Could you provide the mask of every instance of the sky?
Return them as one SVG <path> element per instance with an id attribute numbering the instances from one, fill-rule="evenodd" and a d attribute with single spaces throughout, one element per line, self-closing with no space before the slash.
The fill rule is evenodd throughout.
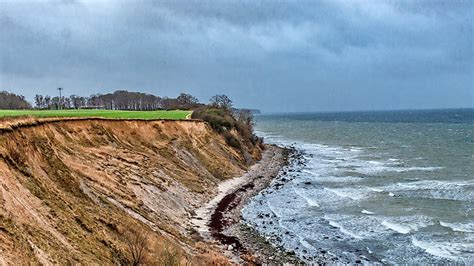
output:
<path id="1" fill-rule="evenodd" d="M 65 94 L 89 95 L 95 93 L 105 93 L 120 89 L 151 93 L 161 96 L 174 97 L 183 92 L 195 95 L 204 103 L 214 94 L 227 94 L 237 107 L 256 108 L 268 112 L 334 111 L 474 107 L 474 90 L 473 1 L 444 0 L 422 1 L 355 0 L 301 1 L 151 1 L 133 0 L 125 1 L 87 0 L 48 1 L 0 0 L 0 89 L 22 94 L 32 101 L 35 94 L 56 95 L 58 87 L 63 87 Z"/>

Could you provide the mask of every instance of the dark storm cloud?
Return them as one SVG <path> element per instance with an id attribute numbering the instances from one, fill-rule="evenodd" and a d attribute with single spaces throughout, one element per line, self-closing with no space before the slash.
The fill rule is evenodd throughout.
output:
<path id="1" fill-rule="evenodd" d="M 345 1 L 339 0 L 286 2 L 264 1 L 79 1 L 79 0 L 43 2 L 17 1 L 0 2 L 0 89 L 8 89 L 31 97 L 38 92 L 54 94 L 57 86 L 64 86 L 69 93 L 84 94 L 121 89 L 141 90 L 161 95 L 173 96 L 182 91 L 191 93 L 206 101 L 214 93 L 228 93 L 238 105 L 259 108 L 269 111 L 284 111 L 451 107 L 470 107 L 474 106 L 473 91 L 473 1 Z"/>

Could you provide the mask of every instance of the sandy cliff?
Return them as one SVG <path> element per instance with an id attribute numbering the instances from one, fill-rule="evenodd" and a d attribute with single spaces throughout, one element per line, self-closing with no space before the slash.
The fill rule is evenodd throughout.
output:
<path id="1" fill-rule="evenodd" d="M 223 137 L 214 132 L 207 123 L 196 121 L 125 121 L 103 120 L 79 120 L 75 121 L 56 121 L 21 127 L 0 133 L 0 264 L 35 262 L 46 263 L 127 263 L 133 259 L 130 246 L 144 235 L 148 238 L 144 253 L 148 263 L 158 263 L 174 252 L 179 254 L 179 260 L 206 263 L 224 261 L 209 245 L 200 242 L 199 235 L 192 228 L 189 222 L 196 208 L 201 206 L 216 194 L 217 184 L 223 180 L 239 175 L 249 167 L 249 151 L 256 160 L 260 155 L 259 148 L 240 150 L 228 146 Z"/>

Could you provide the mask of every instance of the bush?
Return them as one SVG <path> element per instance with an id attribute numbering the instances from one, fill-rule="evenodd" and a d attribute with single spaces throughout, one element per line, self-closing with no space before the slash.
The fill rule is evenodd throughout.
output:
<path id="1" fill-rule="evenodd" d="M 170 246 L 169 244 L 165 244 L 165 245 L 161 253 L 160 252 L 160 257 L 158 263 L 159 265 L 168 266 L 179 266 L 181 261 L 183 258 L 182 254 L 176 249 L 171 247 Z"/>
<path id="2" fill-rule="evenodd" d="M 241 144 L 238 139 L 234 137 L 231 133 L 225 131 L 224 136 L 226 143 L 232 147 L 239 149 L 243 148 L 242 147 Z"/>
<path id="3" fill-rule="evenodd" d="M 125 232 L 124 231 L 123 239 L 127 246 L 129 263 L 131 265 L 137 266 L 143 264 L 146 259 L 146 250 L 148 246 L 148 238 L 147 233 L 143 230 L 132 228 Z"/>
<path id="4" fill-rule="evenodd" d="M 216 108 L 203 107 L 198 109 L 193 112 L 192 117 L 194 119 L 200 119 L 205 121 L 209 123 L 213 129 L 220 133 L 222 133 L 235 127 L 236 122 L 235 118 L 233 118 L 231 114 L 225 110 Z"/>
<path id="5" fill-rule="evenodd" d="M 195 119 L 199 119 L 208 122 L 211 127 L 225 138 L 226 143 L 232 147 L 243 151 L 244 148 L 252 149 L 257 146 L 261 148 L 261 140 L 253 134 L 253 117 L 251 113 L 246 110 L 237 112 L 235 111 L 223 108 L 218 108 L 214 106 L 202 106 L 193 111 L 192 118 Z M 234 129 L 238 134 L 238 136 L 230 133 Z"/>

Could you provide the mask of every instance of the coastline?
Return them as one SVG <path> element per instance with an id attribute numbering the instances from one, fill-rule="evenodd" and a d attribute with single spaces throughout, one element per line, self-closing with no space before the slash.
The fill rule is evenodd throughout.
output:
<path id="1" fill-rule="evenodd" d="M 289 162 L 296 158 L 291 158 L 295 151 L 289 148 L 284 148 L 273 145 L 267 145 L 261 160 L 251 167 L 244 175 L 222 182 L 218 188 L 218 194 L 205 205 L 195 211 L 195 217 L 191 220 L 196 229 L 205 240 L 216 243 L 226 256 L 236 263 L 269 264 L 282 264 L 286 263 L 295 264 L 302 264 L 302 261 L 296 256 L 294 252 L 289 252 L 280 247 L 270 243 L 267 238 L 259 234 L 256 230 L 249 226 L 242 220 L 241 211 L 248 201 L 262 190 L 268 187 L 272 181 Z"/>

